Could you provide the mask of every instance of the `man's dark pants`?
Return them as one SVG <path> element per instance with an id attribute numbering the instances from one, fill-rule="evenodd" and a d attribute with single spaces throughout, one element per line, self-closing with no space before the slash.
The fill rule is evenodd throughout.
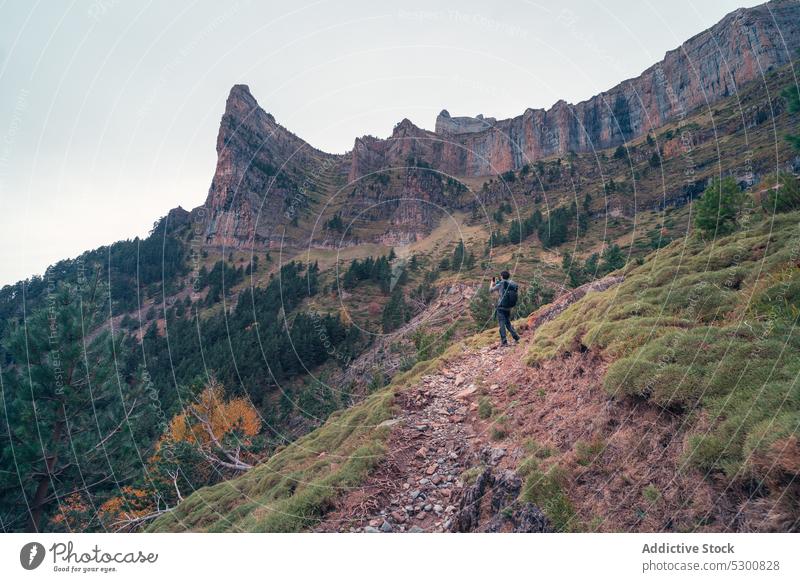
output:
<path id="1" fill-rule="evenodd" d="M 501 339 L 501 343 L 506 344 L 507 342 L 506 329 L 508 330 L 515 341 L 519 340 L 519 336 L 512 326 L 510 319 L 510 310 L 500 308 L 496 308 L 496 312 L 499 325 L 499 331 Z"/>

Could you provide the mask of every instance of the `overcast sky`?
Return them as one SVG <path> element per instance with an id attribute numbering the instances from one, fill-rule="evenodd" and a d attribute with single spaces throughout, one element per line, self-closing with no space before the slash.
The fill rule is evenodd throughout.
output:
<path id="1" fill-rule="evenodd" d="M 534 1 L 316 1 L 153 2 L 118 0 L 64 1 L 0 0 L 0 286 L 42 272 L 52 262 L 119 239 L 146 234 L 154 221 L 173 207 L 193 208 L 204 202 L 214 169 L 216 133 L 228 91 L 234 83 L 247 83 L 259 103 L 286 127 L 319 149 L 340 154 L 351 148 L 355 137 L 367 134 L 385 137 L 403 117 L 432 130 L 437 113 L 445 107 L 453 115 L 484 115 L 502 118 L 520 114 L 528 107 L 549 107 L 560 98 L 575 103 L 636 75 L 691 36 L 707 28 L 737 7 L 759 4 L 743 0 L 599 1 L 584 0 Z"/>

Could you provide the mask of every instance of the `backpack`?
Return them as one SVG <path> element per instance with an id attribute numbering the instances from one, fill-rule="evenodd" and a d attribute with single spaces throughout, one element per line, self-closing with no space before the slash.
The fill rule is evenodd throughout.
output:
<path id="1" fill-rule="evenodd" d="M 504 282 L 502 294 L 499 302 L 498 307 L 505 309 L 511 309 L 517 304 L 518 296 L 518 287 L 516 283 L 508 281 L 510 282 Z"/>

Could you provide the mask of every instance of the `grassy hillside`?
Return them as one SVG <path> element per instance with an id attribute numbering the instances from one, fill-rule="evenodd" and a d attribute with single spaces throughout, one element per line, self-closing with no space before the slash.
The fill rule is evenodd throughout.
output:
<path id="1" fill-rule="evenodd" d="M 692 236 L 649 255 L 642 265 L 628 268 L 625 281 L 617 287 L 588 296 L 537 330 L 528 361 L 534 365 L 584 346 L 612 361 L 603 383 L 610 398 L 635 398 L 680 416 L 688 437 L 684 445 L 683 462 L 736 490 L 750 490 L 752 500 L 770 497 L 774 505 L 795 508 L 786 519 L 797 520 L 799 459 L 797 433 L 800 422 L 800 389 L 798 385 L 800 338 L 795 330 L 800 307 L 800 212 L 759 219 L 754 217 L 751 225 L 730 236 L 706 242 Z"/>
<path id="2" fill-rule="evenodd" d="M 278 451 L 270 459 L 238 478 L 200 489 L 152 523 L 147 531 L 240 531 L 273 532 L 300 531 L 314 526 L 332 506 L 337 497 L 359 486 L 383 458 L 384 444 L 391 431 L 394 400 L 397 392 L 417 382 L 421 376 L 460 351 L 459 345 L 454 345 L 441 356 L 416 364 L 412 369 L 397 376 L 391 384 L 349 409 L 333 413 L 322 426 Z M 485 344 L 486 338 L 473 338 L 471 345 Z"/>
<path id="3" fill-rule="evenodd" d="M 152 524 L 150 531 L 231 531 L 284 532 L 299 531 L 315 524 L 342 490 L 356 486 L 381 459 L 383 442 L 390 428 L 381 425 L 391 414 L 392 391 L 386 390 L 343 413 L 334 413 L 322 427 L 295 441 L 275 454 L 266 462 L 238 478 L 201 489 L 187 498 L 174 510 L 161 517 Z"/>
<path id="4" fill-rule="evenodd" d="M 528 363 L 535 366 L 587 348 L 611 363 L 603 381 L 609 399 L 632 399 L 681 418 L 680 432 L 687 435 L 682 463 L 700 472 L 731 495 L 746 491 L 751 503 L 768 503 L 785 529 L 797 519 L 798 425 L 800 421 L 800 392 L 797 385 L 799 340 L 794 330 L 800 299 L 800 212 L 765 218 L 755 213 L 740 232 L 711 242 L 690 236 L 648 255 L 641 265 L 628 266 L 624 283 L 603 292 L 590 294 L 535 331 L 528 354 Z M 357 486 L 377 464 L 392 426 L 380 423 L 391 417 L 394 393 L 416 385 L 421 374 L 438 365 L 436 360 L 423 363 L 397 378 L 393 385 L 345 412 L 335 414 L 322 427 L 294 443 L 242 477 L 198 491 L 152 525 L 151 531 L 205 530 L 214 531 L 295 531 L 313 526 L 344 490 Z M 535 497 L 546 509 L 566 502 L 562 488 L 538 487 Z M 477 345 L 493 339 L 493 330 L 471 338 L 470 343 Z M 529 475 L 528 493 L 534 486 L 527 468 L 521 473 Z M 559 499 L 547 499 L 550 488 Z"/>
<path id="5" fill-rule="evenodd" d="M 30 356 L 11 354 L 12 331 L 44 333 L 55 291 L 101 298 L 91 307 L 103 316 L 82 333 L 92 340 L 105 328 L 115 337 L 102 356 L 117 375 L 105 387 L 125 386 L 127 395 L 149 390 L 149 399 L 138 398 L 136 433 L 126 437 L 143 455 L 135 468 L 124 454 L 109 455 L 109 466 L 126 486 L 138 490 L 154 509 L 208 484 L 158 523 L 163 528 L 302 529 L 322 515 L 340 488 L 356 484 L 375 464 L 386 429 L 373 430 L 387 414 L 390 398 L 374 398 L 337 416 L 313 434 L 291 444 L 336 411 L 383 387 L 395 373 L 429 364 L 425 338 L 463 339 L 477 329 L 466 304 L 475 285 L 508 268 L 525 291 L 540 284 L 550 295 L 627 263 L 627 281 L 618 288 L 591 295 L 539 330 L 527 358 L 533 363 L 552 360 L 582 344 L 612 363 L 605 381 L 609 397 L 634 399 L 680 417 L 688 431 L 684 463 L 762 496 L 796 476 L 797 373 L 795 332 L 798 287 L 794 213 L 767 219 L 751 210 L 743 230 L 710 243 L 690 235 L 691 205 L 713 175 L 732 176 L 742 187 L 765 188 L 776 168 L 797 172 L 800 161 L 784 136 L 796 129 L 797 117 L 783 91 L 795 81 L 789 65 L 741 88 L 737 95 L 701 109 L 620 148 L 535 161 L 503 176 L 444 180 L 421 159 L 417 168 L 379 172 L 357 193 L 337 166 L 316 179 L 309 205 L 288 227 L 287 237 L 300 247 L 254 250 L 213 248 L 201 244 L 192 216 L 181 209 L 160 220 L 146 239 L 120 242 L 56 264 L 45 275 L 0 288 L 0 354 L 9 402 L 4 422 L 13 429 L 0 438 L 0 454 L 11 463 L 13 438 L 32 443 L 26 432 L 33 409 L 23 364 Z M 269 460 L 243 477 L 223 482 L 238 475 L 194 456 L 181 464 L 180 479 L 152 481 L 146 464 L 157 455 L 171 419 L 181 414 L 212 377 L 225 384 L 228 400 L 246 396 L 262 420 L 248 453 Z M 57 472 L 58 494 L 48 497 L 42 523 L 55 529 L 95 530 L 113 526 L 93 506 L 122 500 L 106 478 L 72 498 L 69 521 L 54 500 L 78 490 L 79 478 Z M 23 528 L 28 500 L 41 474 L 41 454 L 30 455 L 21 489 L 16 475 L 8 474 L 5 503 L 16 510 L 5 528 Z M 407 212 L 396 225 L 381 212 L 360 214 L 349 230 L 353 203 L 381 209 L 379 202 L 409 195 L 408 189 L 446 209 L 448 213 Z M 391 254 L 391 277 L 342 285 L 352 261 Z M 69 440 L 58 431 L 50 431 L 65 469 L 84 470 L 67 457 Z M 418 330 L 388 337 L 415 316 L 423 319 Z M 63 348 L 80 348 L 79 334 L 63 334 Z M 37 365 L 58 375 L 58 361 L 44 357 Z M 619 263 L 603 262 L 603 252 L 616 244 Z M 356 427 L 344 420 L 364 416 L 374 424 Z M 410 375 L 401 373 L 389 390 L 408 383 Z M 85 449 L 97 450 L 104 438 L 98 433 Z M 471 260 L 455 261 L 456 248 L 464 250 Z M 39 386 L 46 391 L 54 384 L 45 377 Z"/>

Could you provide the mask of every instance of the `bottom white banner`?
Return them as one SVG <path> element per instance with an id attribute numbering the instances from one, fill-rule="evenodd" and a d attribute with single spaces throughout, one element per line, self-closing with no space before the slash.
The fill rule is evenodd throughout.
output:
<path id="1" fill-rule="evenodd" d="M 791 534 L 308 534 L 7 534 L 0 536 L 0 569 L 4 580 L 96 579 L 120 581 L 188 575 L 193 580 L 235 580 L 242 576 L 257 576 L 259 580 L 316 579 L 389 581 L 398 580 L 489 580 L 512 575 L 523 579 L 582 580 L 774 580 L 800 580 L 797 557 L 799 537 Z"/>

